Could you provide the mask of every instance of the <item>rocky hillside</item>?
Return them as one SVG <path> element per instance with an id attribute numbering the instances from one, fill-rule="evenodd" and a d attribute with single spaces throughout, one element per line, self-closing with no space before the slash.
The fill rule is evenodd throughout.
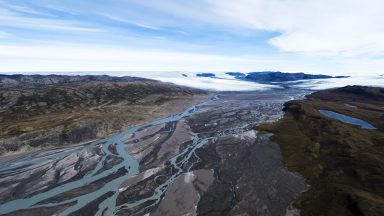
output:
<path id="1" fill-rule="evenodd" d="M 80 142 L 115 133 L 135 124 L 141 123 L 152 118 L 157 118 L 177 112 L 187 106 L 204 99 L 208 96 L 202 91 L 146 79 L 130 77 L 92 76 L 33 75 L 0 75 L 0 154 L 9 151 L 14 151 L 26 146 L 39 147 Z"/>
<path id="2" fill-rule="evenodd" d="M 302 210 L 302 215 L 384 215 L 384 89 L 358 86 L 348 86 L 343 88 L 320 91 L 312 94 L 304 100 L 286 102 L 284 110 L 286 115 L 277 123 L 263 126 L 257 129 L 275 133 L 272 139 L 279 144 L 283 154 L 285 163 L 288 168 L 303 175 L 311 186 L 310 190 L 304 193 L 296 202 L 294 206 Z M 374 125 L 375 129 L 366 129 L 321 115 L 320 109 L 330 110 L 341 114 L 360 119 Z"/>
<path id="3" fill-rule="evenodd" d="M 352 101 L 355 103 L 366 101 L 370 103 L 381 104 L 384 100 L 384 88 L 377 87 L 357 86 L 348 86 L 339 88 L 320 91 L 308 96 L 309 98 L 318 99 L 338 101 Z"/>

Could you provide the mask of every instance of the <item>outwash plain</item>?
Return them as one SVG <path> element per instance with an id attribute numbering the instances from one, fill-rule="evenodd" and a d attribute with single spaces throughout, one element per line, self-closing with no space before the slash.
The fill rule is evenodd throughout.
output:
<path id="1" fill-rule="evenodd" d="M 383 193 L 384 90 L 380 88 L 354 86 L 314 92 L 292 88 L 250 92 L 208 92 L 140 78 L 97 76 L 24 76 L 2 77 L 2 126 L 0 180 L 0 215 L 171 215 L 332 215 L 383 215 Z M 366 121 L 373 125 L 376 129 L 366 129 L 322 115 L 319 111 L 326 109 Z"/>

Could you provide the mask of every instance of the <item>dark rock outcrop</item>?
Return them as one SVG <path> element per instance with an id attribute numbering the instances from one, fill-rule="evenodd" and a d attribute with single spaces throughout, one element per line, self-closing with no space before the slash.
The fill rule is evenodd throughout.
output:
<path id="1" fill-rule="evenodd" d="M 266 71 L 264 72 L 252 72 L 247 74 L 244 78 L 244 79 L 258 82 L 279 82 L 294 81 L 299 80 L 316 79 L 320 79 L 339 78 L 345 78 L 349 76 L 337 76 L 321 75 L 317 75 L 301 73 L 290 73 L 280 72 Z"/>
<path id="2" fill-rule="evenodd" d="M 195 75 L 198 77 L 215 77 L 216 75 L 212 73 L 199 73 Z"/>
<path id="3" fill-rule="evenodd" d="M 246 76 L 246 74 L 239 72 L 228 72 L 225 74 L 231 75 L 229 76 L 233 76 L 237 78 L 242 78 Z"/>

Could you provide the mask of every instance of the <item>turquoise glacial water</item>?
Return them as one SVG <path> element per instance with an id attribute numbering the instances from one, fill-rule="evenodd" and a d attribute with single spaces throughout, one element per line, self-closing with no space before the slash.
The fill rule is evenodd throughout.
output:
<path id="1" fill-rule="evenodd" d="M 367 122 L 357 118 L 352 117 L 338 113 L 328 110 L 319 110 L 320 113 L 330 118 L 338 120 L 345 123 L 360 126 L 361 128 L 368 129 L 378 129 L 374 127 L 374 126 Z"/>

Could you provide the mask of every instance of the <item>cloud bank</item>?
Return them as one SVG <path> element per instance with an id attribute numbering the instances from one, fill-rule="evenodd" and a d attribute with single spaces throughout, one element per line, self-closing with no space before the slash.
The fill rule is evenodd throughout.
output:
<path id="1" fill-rule="evenodd" d="M 82 1 L 72 0 L 63 1 L 43 0 L 39 1 L 25 0 L 4 1 L 0 1 L 0 72 L 50 71 L 101 71 L 110 70 L 129 71 L 133 70 L 178 71 L 252 71 L 263 70 L 304 71 L 309 73 L 342 74 L 383 74 L 384 62 L 384 12 L 384 0 L 323 0 L 319 1 L 277 0 L 200 0 L 192 1 L 170 0 L 149 0 L 145 1 L 127 0 L 96 1 L 86 0 Z"/>

